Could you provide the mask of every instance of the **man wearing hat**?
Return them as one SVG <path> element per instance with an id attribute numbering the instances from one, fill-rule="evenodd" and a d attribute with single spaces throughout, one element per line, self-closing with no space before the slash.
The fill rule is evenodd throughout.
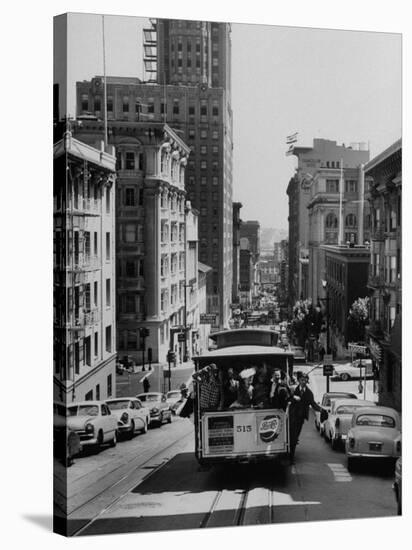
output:
<path id="1" fill-rule="evenodd" d="M 308 376 L 302 373 L 299 373 L 298 384 L 294 391 L 292 398 L 290 400 L 291 404 L 289 409 L 290 413 L 290 460 L 293 465 L 294 463 L 295 451 L 304 421 L 309 419 L 309 406 L 320 413 L 323 409 L 315 401 L 312 391 L 306 386 L 309 380 Z"/>

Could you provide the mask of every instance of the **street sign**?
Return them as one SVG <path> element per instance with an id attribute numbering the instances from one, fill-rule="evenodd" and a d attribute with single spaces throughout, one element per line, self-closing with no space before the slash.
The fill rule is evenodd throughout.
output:
<path id="1" fill-rule="evenodd" d="M 178 342 L 184 342 L 185 340 L 185 334 L 183 333 L 178 333 Z"/>
<path id="2" fill-rule="evenodd" d="M 216 314 L 200 314 L 200 324 L 215 324 L 216 322 Z"/>
<path id="3" fill-rule="evenodd" d="M 333 374 L 333 365 L 329 364 L 324 364 L 323 367 L 323 376 L 332 376 Z"/>
<path id="4" fill-rule="evenodd" d="M 323 364 L 326 365 L 332 364 L 333 360 L 333 358 L 332 354 L 325 354 L 323 360 Z"/>

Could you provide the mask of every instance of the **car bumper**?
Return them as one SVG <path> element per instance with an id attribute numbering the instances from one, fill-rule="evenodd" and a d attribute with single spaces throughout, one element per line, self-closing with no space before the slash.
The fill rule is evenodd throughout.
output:
<path id="1" fill-rule="evenodd" d="M 149 423 L 158 422 L 160 422 L 162 418 L 162 414 L 160 413 L 156 413 L 158 414 L 152 415 L 151 413 Z"/>
<path id="2" fill-rule="evenodd" d="M 119 422 L 118 425 L 117 430 L 118 428 L 119 433 L 124 433 L 122 432 L 130 431 L 131 427 L 131 423 L 126 424 L 122 423 Z"/>
<path id="3" fill-rule="evenodd" d="M 394 459 L 398 458 L 398 456 L 393 454 L 384 454 L 370 453 L 352 452 L 348 451 L 347 454 L 348 457 L 367 458 L 375 458 L 390 459 Z"/>

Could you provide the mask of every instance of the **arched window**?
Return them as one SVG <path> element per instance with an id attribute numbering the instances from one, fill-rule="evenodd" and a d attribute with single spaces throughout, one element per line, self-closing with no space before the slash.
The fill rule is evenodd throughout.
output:
<path id="1" fill-rule="evenodd" d="M 337 228 L 338 224 L 338 221 L 336 215 L 333 213 L 331 212 L 327 215 L 326 220 L 326 228 L 330 229 L 331 228 Z"/>
<path id="2" fill-rule="evenodd" d="M 353 214 L 348 214 L 346 217 L 345 221 L 346 227 L 355 227 L 357 222 L 356 216 Z"/>

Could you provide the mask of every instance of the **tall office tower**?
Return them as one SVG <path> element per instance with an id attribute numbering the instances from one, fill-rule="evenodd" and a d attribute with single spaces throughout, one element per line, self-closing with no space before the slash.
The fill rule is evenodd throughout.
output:
<path id="1" fill-rule="evenodd" d="M 216 314 L 216 326 L 225 327 L 229 319 L 232 294 L 232 156 L 231 57 L 230 25 L 226 23 L 158 19 L 151 21 L 151 28 L 145 30 L 145 66 L 158 84 L 159 94 L 164 98 L 161 114 L 172 127 L 182 131 L 184 140 L 190 145 L 192 150 L 186 174 L 186 189 L 192 204 L 199 212 L 199 260 L 213 268 L 212 274 L 208 279 L 207 290 L 208 312 Z"/>

